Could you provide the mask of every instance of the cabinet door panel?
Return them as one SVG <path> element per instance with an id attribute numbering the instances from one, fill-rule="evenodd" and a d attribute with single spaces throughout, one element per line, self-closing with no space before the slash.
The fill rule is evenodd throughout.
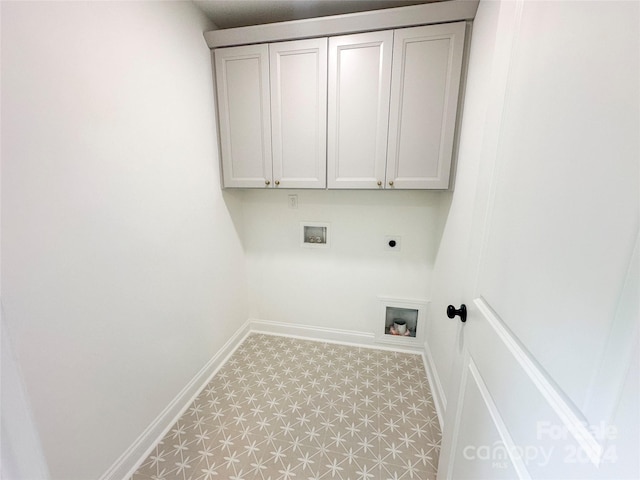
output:
<path id="1" fill-rule="evenodd" d="M 391 69 L 391 49 L 393 38 L 392 31 L 375 32 L 329 38 L 328 141 L 327 164 L 329 188 L 378 188 L 378 182 L 384 182 L 387 147 L 387 139 Z"/>
<path id="2" fill-rule="evenodd" d="M 269 94 L 269 58 L 267 45 L 252 45 L 226 48 L 215 50 L 216 79 L 223 175 L 224 187 L 249 187 L 264 188 L 266 181 L 272 182 L 271 131 Z"/>
<path id="3" fill-rule="evenodd" d="M 277 43 L 269 45 L 270 58 L 273 166 L 274 183 L 278 182 L 280 188 L 324 188 L 326 184 L 326 119 L 327 75 L 327 38 Z"/>
<path id="4" fill-rule="evenodd" d="M 401 29 L 394 31 L 394 56 L 392 80 L 386 181 L 392 180 L 396 188 L 435 189 L 448 189 L 454 137 L 465 30 L 465 22 Z"/>

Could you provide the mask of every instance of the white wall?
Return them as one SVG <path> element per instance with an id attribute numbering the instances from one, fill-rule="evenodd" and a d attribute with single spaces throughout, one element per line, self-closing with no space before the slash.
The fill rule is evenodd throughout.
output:
<path id="1" fill-rule="evenodd" d="M 4 320 L 0 318 L 1 326 L 1 334 L 0 362 L 1 374 L 0 393 L 1 397 L 0 408 L 1 429 L 0 446 L 0 478 L 7 480 L 27 479 L 32 480 L 47 480 L 49 475 L 40 440 L 25 391 L 25 387 L 15 357 Z"/>
<path id="2" fill-rule="evenodd" d="M 227 207 L 236 208 L 237 198 L 220 194 L 210 57 L 201 33 L 212 27 L 190 2 L 2 2 L 2 302 L 6 321 L 52 477 L 67 480 L 97 478 L 115 461 L 247 318 L 243 249 Z"/>
<path id="3" fill-rule="evenodd" d="M 244 244 L 247 257 L 251 317 L 264 320 L 373 333 L 381 317 L 377 296 L 381 295 L 402 298 L 428 299 L 431 286 L 431 272 L 441 233 L 439 213 L 443 194 L 438 192 L 412 191 L 361 191 L 261 190 L 244 192 L 242 196 L 244 211 Z M 300 246 L 300 225 L 302 221 L 330 223 L 330 249 L 304 248 Z M 386 235 L 401 235 L 401 251 L 396 253 L 384 249 Z M 291 193 L 298 194 L 298 209 L 288 209 L 287 196 Z"/>

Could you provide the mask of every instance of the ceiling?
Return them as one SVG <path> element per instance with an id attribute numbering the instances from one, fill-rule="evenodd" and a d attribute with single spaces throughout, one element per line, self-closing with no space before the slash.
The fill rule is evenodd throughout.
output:
<path id="1" fill-rule="evenodd" d="M 192 0 L 194 4 L 200 8 L 220 29 L 317 17 L 412 5 L 428 3 L 441 0 Z"/>

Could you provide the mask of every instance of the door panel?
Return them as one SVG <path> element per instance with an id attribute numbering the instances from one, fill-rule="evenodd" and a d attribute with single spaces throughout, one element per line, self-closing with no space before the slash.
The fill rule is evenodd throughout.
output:
<path id="1" fill-rule="evenodd" d="M 585 408 L 587 399 L 601 387 L 593 382 L 610 334 L 616 322 L 625 320 L 616 315 L 638 230 L 639 153 L 637 140 L 628 131 L 631 124 L 638 128 L 638 60 L 629 60 L 633 49 L 630 33 L 637 22 L 622 19 L 624 9 L 594 2 L 577 9 L 568 5 L 524 5 L 518 31 L 518 51 L 511 64 L 507 107 L 504 113 L 491 210 L 477 291 L 499 315 L 513 335 L 527 350 L 577 415 L 591 424 L 610 420 L 604 412 L 594 412 L 587 419 Z M 579 54 L 585 47 L 563 28 L 545 29 L 546 39 L 542 42 L 538 39 L 541 27 L 551 17 L 556 25 L 570 20 L 582 30 L 610 20 L 611 36 L 589 44 L 589 60 L 607 71 L 607 75 L 593 77 L 578 89 L 574 86 L 584 73 L 585 59 Z M 619 339 L 618 348 L 628 350 L 633 342 L 633 334 Z M 611 373 L 627 370 L 628 357 L 615 365 L 610 363 Z M 602 169 L 604 148 L 613 160 Z M 545 68 L 550 74 L 539 75 Z M 595 116 L 599 121 L 584 120 Z M 614 388 L 609 395 L 618 396 Z"/>
<path id="2" fill-rule="evenodd" d="M 393 65 L 386 181 L 394 181 L 395 188 L 448 189 L 452 157 L 455 126 L 465 33 L 465 21 L 451 24 L 436 25 L 394 30 L 394 56 Z"/>
<path id="3" fill-rule="evenodd" d="M 453 436 L 452 457 L 442 457 L 440 466 L 442 478 L 502 478 L 504 471 L 514 469 L 518 474 L 507 478 L 608 478 L 605 472 L 616 467 L 628 468 L 627 475 L 632 471 L 635 458 L 626 458 L 626 465 L 618 461 L 619 434 L 630 426 L 628 414 L 620 432 L 615 418 L 590 424 L 572 405 L 564 394 L 528 353 L 484 300 L 479 299 L 469 308 L 470 317 L 465 329 L 465 346 L 462 363 L 462 374 L 455 417 L 452 421 Z M 468 393 L 470 387 L 481 392 L 481 401 Z M 460 472 L 475 472 L 468 477 L 461 476 Z M 490 426 L 485 425 L 490 417 Z"/>
<path id="4" fill-rule="evenodd" d="M 214 50 L 219 121 L 224 187 L 249 187 L 264 188 L 266 183 L 272 181 L 271 128 L 269 94 L 269 64 L 268 45 L 251 45 L 218 49 Z"/>
<path id="5" fill-rule="evenodd" d="M 508 447 L 513 443 L 483 380 L 472 358 L 468 356 L 464 361 L 465 368 L 463 374 L 459 402 L 462 406 L 459 413 L 460 417 L 457 422 L 456 438 L 464 438 L 465 444 L 457 445 L 454 450 L 456 454 L 451 463 L 452 478 L 472 480 L 478 478 L 506 479 L 510 480 L 517 477 L 518 459 L 513 458 Z"/>
<path id="6" fill-rule="evenodd" d="M 638 21 L 616 18 L 613 7 L 594 1 L 577 9 L 567 5 L 543 8 L 525 6 L 518 34 L 518 53 L 511 63 L 510 84 L 519 86 L 508 90 L 508 108 L 501 134 L 500 157 L 504 158 L 496 175 L 495 199 L 480 284 L 482 294 L 506 321 L 510 328 L 579 408 L 583 408 L 595 368 L 614 319 L 618 300 L 638 229 L 639 152 L 637 134 L 630 134 L 629 126 L 638 124 L 638 48 L 630 33 Z M 580 43 L 571 28 L 557 28 L 563 21 L 583 30 L 590 26 L 611 27 L 606 39 Z M 588 81 L 580 81 L 585 72 L 585 63 L 607 74 L 590 76 Z M 545 41 L 536 40 L 544 28 Z M 554 29 L 540 27 L 549 24 L 551 16 Z M 588 60 L 581 54 L 589 48 Z"/>
<path id="7" fill-rule="evenodd" d="M 334 37 L 329 39 L 328 123 L 331 127 L 328 132 L 327 170 L 329 188 L 378 188 L 378 182 L 384 183 L 386 161 L 393 31 L 382 31 L 369 33 Z"/>
<path id="8" fill-rule="evenodd" d="M 637 35 L 638 3 L 594 2 L 517 2 L 480 4 L 476 21 L 480 30 L 488 12 L 498 23 L 489 92 L 490 101 L 485 117 L 474 126 L 483 130 L 474 210 L 471 218 L 467 283 L 459 288 L 467 302 L 468 321 L 457 326 L 444 429 L 438 478 L 501 478 L 507 469 L 516 472 L 510 478 L 587 479 L 639 477 L 638 453 L 638 303 L 639 173 L 637 132 L 640 128 Z M 507 463 L 493 462 L 506 448 Z M 606 38 L 589 34 L 594 30 L 611 32 Z M 604 74 L 586 77 L 584 72 L 595 68 Z M 470 425 L 477 417 L 484 427 Z M 470 453 L 486 452 L 484 459 Z"/>
<path id="9" fill-rule="evenodd" d="M 327 38 L 277 43 L 269 45 L 270 56 L 273 168 L 274 183 L 278 182 L 280 188 L 324 188 L 326 184 L 326 124 L 327 70 Z"/>

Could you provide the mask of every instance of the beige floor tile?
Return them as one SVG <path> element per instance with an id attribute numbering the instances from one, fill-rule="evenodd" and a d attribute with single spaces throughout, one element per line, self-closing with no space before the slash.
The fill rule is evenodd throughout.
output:
<path id="1" fill-rule="evenodd" d="M 133 475 L 132 480 L 220 480 L 332 479 L 339 480 L 435 479 L 441 435 L 421 356 L 416 355 L 252 333 L 242 344 Z"/>

